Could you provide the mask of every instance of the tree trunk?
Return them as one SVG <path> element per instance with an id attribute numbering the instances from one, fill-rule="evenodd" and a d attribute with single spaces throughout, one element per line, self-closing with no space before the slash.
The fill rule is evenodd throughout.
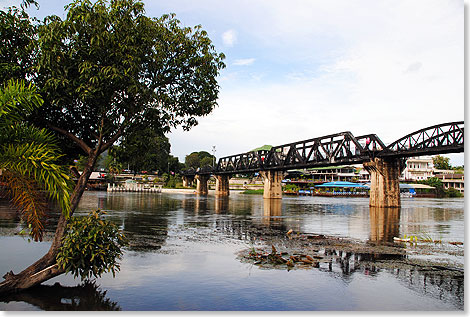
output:
<path id="1" fill-rule="evenodd" d="M 67 225 L 67 218 L 61 213 L 51 247 L 45 255 L 20 273 L 15 274 L 11 271 L 7 273 L 2 277 L 6 280 L 0 283 L 0 295 L 23 290 L 39 284 L 65 272 L 65 271 L 57 266 L 56 261 L 56 257 L 61 246 Z M 91 152 L 87 163 L 74 189 L 71 199 L 71 206 L 70 217 L 74 213 L 85 190 L 88 181 L 95 165 L 98 155 L 97 150 Z"/>

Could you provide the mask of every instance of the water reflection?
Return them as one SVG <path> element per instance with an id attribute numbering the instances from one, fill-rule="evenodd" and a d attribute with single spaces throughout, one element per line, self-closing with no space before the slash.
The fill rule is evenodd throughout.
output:
<path id="1" fill-rule="evenodd" d="M 0 233 L 3 235 L 11 235 L 21 230 L 19 223 L 20 219 L 19 214 L 15 209 L 11 208 L 10 204 L 5 200 L 0 200 Z"/>
<path id="2" fill-rule="evenodd" d="M 229 197 L 219 196 L 220 197 L 215 197 L 215 213 L 218 214 L 225 214 L 229 212 Z"/>
<path id="3" fill-rule="evenodd" d="M 86 311 L 114 311 L 121 310 L 120 306 L 106 297 L 106 291 L 102 291 L 93 281 L 87 281 L 77 286 L 71 287 L 61 286 L 58 282 L 51 286 L 47 285 L 39 285 L 22 292 L 9 295 L 0 299 L 2 301 L 6 303 L 13 302 L 23 302 L 28 303 L 43 310 L 56 311 L 75 311 L 79 310 Z"/>
<path id="4" fill-rule="evenodd" d="M 199 215 L 201 213 L 205 214 L 206 213 L 208 209 L 208 205 L 207 198 L 206 196 L 201 196 L 197 195 L 196 198 L 194 207 L 194 211 L 193 209 L 195 215 Z"/>
<path id="5" fill-rule="evenodd" d="M 165 242 L 168 235 L 168 215 L 169 211 L 174 210 L 177 205 L 177 201 L 173 200 L 162 199 L 161 196 L 153 195 L 145 195 L 144 194 L 131 196 L 119 195 L 108 195 L 105 201 L 99 200 L 99 204 L 101 204 L 105 210 L 113 210 L 109 215 L 110 219 L 119 224 L 129 240 L 129 250 L 136 251 L 154 251 L 160 249 Z"/>
<path id="6" fill-rule="evenodd" d="M 399 237 L 400 219 L 400 208 L 384 208 L 370 207 L 370 241 L 378 243 L 392 243 L 394 237 Z"/>
<path id="7" fill-rule="evenodd" d="M 263 297 L 258 303 L 251 300 L 266 291 L 279 293 L 279 302 L 289 302 L 308 297 L 306 310 L 331 307 L 339 309 L 371 309 L 369 303 L 359 303 L 353 297 L 346 300 L 344 306 L 336 306 L 337 298 L 325 299 L 313 295 L 321 281 L 326 293 L 354 292 L 360 295 L 389 287 L 402 294 L 412 290 L 412 299 L 426 298 L 420 304 L 436 299 L 436 304 L 428 309 L 437 309 L 441 303 L 451 308 L 463 309 L 464 297 L 463 273 L 442 274 L 439 269 L 407 265 L 409 259 L 403 254 L 365 253 L 363 249 L 341 250 L 332 245 L 321 245 L 316 251 L 330 258 L 321 262 L 319 268 L 311 268 L 306 272 L 260 272 L 238 261 L 235 254 L 255 240 L 269 245 L 285 235 L 288 230 L 351 238 L 379 245 L 383 249 L 393 244 L 393 237 L 425 231 L 452 241 L 464 241 L 463 203 L 451 201 L 444 204 L 428 200 L 404 201 L 401 209 L 385 209 L 369 208 L 367 199 L 297 197 L 278 200 L 265 200 L 261 197 L 235 194 L 228 197 L 200 196 L 189 194 L 85 193 L 77 215 L 99 208 L 108 211 L 108 219 L 121 226 L 130 240 L 129 252 L 124 255 L 122 270 L 114 280 L 100 279 L 100 284 L 118 298 L 122 309 L 136 308 L 136 298 L 140 298 L 146 309 L 179 309 L 166 303 L 173 299 L 177 302 L 193 303 L 198 294 L 215 294 L 224 300 L 210 302 L 212 309 L 227 309 L 223 307 L 270 309 Z M 23 301 L 45 310 L 66 309 L 119 309 L 118 305 L 93 288 L 83 286 L 67 287 L 55 285 L 16 295 L 4 301 Z M 0 230 L 13 230 L 19 223 L 16 214 L 0 206 Z M 377 294 L 385 303 L 391 294 Z M 410 301 L 404 309 L 420 308 Z M 400 269 L 392 268 L 391 262 L 403 264 Z M 297 287 L 284 289 L 290 281 Z M 144 291 L 147 299 L 140 297 Z M 17 259 L 22 257 L 19 249 Z M 320 306 L 323 301 L 328 306 Z M 160 300 L 155 304 L 158 295 Z"/>
<path id="8" fill-rule="evenodd" d="M 343 279 L 347 281 L 353 273 L 362 273 L 366 275 L 372 275 L 381 270 L 373 263 L 377 261 L 397 261 L 405 259 L 407 255 L 401 254 L 373 253 L 356 252 L 327 248 L 324 251 L 325 256 L 331 260 L 325 262 L 325 264 L 320 267 L 325 270 L 326 263 L 328 272 L 336 272 Z"/>
<path id="9" fill-rule="evenodd" d="M 264 202 L 263 224 L 268 225 L 268 226 L 273 224 L 282 225 L 282 201 L 279 199 L 264 199 L 263 204 Z"/>
<path id="10" fill-rule="evenodd" d="M 423 267 L 404 264 L 402 268 L 395 268 L 387 267 L 387 262 L 403 263 L 407 255 L 393 254 L 356 253 L 332 249 L 325 249 L 325 254 L 334 259 L 333 260 L 323 263 L 319 269 L 337 276 L 346 282 L 352 281 L 352 274 L 358 274 L 379 277 L 379 274 L 385 272 L 395 277 L 407 288 L 421 294 L 452 303 L 460 309 L 464 309 L 464 273 L 457 271 L 452 272 L 446 271 L 442 271 L 438 268 L 434 267 Z"/>

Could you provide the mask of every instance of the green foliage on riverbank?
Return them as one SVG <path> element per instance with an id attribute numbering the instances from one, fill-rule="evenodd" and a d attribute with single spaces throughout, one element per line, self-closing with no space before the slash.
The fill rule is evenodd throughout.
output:
<path id="1" fill-rule="evenodd" d="M 118 262 L 122 257 L 123 252 L 122 248 L 128 244 L 128 241 L 118 226 L 106 220 L 101 219 L 101 214 L 105 212 L 99 211 L 92 211 L 88 216 L 82 217 L 72 217 L 67 227 L 67 234 L 63 239 L 63 243 L 57 256 L 57 264 L 67 272 L 71 272 L 76 277 L 80 276 L 82 280 L 93 277 L 98 278 L 104 273 L 112 271 L 113 275 L 121 268 Z"/>
<path id="2" fill-rule="evenodd" d="M 246 190 L 242 192 L 242 194 L 246 194 L 259 195 L 263 195 L 264 191 L 264 189 L 257 189 L 255 190 Z"/>
<path id="3" fill-rule="evenodd" d="M 300 189 L 300 187 L 294 184 L 287 184 L 283 187 L 283 191 L 288 192 L 292 192 L 297 193 Z"/>
<path id="4" fill-rule="evenodd" d="M 430 186 L 435 187 L 435 189 L 437 197 L 463 197 L 463 194 L 461 193 L 457 190 L 453 188 L 451 188 L 445 189 L 443 183 L 439 178 L 435 177 L 431 177 L 426 180 L 418 181 L 418 183 L 425 184 Z"/>

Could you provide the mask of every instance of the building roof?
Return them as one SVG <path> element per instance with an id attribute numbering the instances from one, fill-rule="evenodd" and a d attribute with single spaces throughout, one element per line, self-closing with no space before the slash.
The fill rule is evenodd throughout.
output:
<path id="1" fill-rule="evenodd" d="M 405 189 L 405 188 L 422 189 L 434 189 L 436 188 L 428 185 L 422 184 L 401 184 L 400 182 L 399 187 Z"/>
<path id="2" fill-rule="evenodd" d="M 333 166 L 321 167 L 309 168 L 307 169 L 308 171 L 321 170 L 339 169 L 344 168 L 354 168 L 354 166 L 346 165 L 343 165 L 339 166 Z"/>
<path id="3" fill-rule="evenodd" d="M 368 186 L 361 184 L 351 182 L 341 181 L 337 181 L 333 182 L 330 182 L 319 185 L 314 186 L 317 187 L 332 187 L 351 188 L 369 188 Z"/>
<path id="4" fill-rule="evenodd" d="M 451 174 L 444 174 L 436 175 L 436 177 L 442 180 L 447 179 L 462 179 L 464 178 L 464 174 L 458 174 L 455 173 Z"/>

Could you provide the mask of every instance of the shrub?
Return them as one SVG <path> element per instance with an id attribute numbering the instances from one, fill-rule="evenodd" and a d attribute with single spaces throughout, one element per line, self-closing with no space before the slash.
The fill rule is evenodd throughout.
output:
<path id="1" fill-rule="evenodd" d="M 297 185 L 293 184 L 286 184 L 283 188 L 284 191 L 297 192 L 298 192 L 299 188 Z"/>
<path id="2" fill-rule="evenodd" d="M 445 192 L 446 197 L 463 197 L 463 195 L 456 189 L 451 187 L 451 188 L 446 189 Z"/>
<path id="3" fill-rule="evenodd" d="M 114 224 L 109 221 L 100 219 L 100 215 L 106 212 L 98 210 L 90 212 L 88 216 L 76 217 L 71 218 L 67 227 L 67 234 L 64 236 L 62 245 L 57 256 L 57 264 L 64 269 L 66 273 L 71 272 L 75 277 L 80 276 L 82 280 L 92 277 L 100 277 L 103 273 L 112 272 L 114 277 L 116 272 L 121 268 L 118 262 L 122 257 L 122 248 L 129 243 L 120 229 Z"/>

